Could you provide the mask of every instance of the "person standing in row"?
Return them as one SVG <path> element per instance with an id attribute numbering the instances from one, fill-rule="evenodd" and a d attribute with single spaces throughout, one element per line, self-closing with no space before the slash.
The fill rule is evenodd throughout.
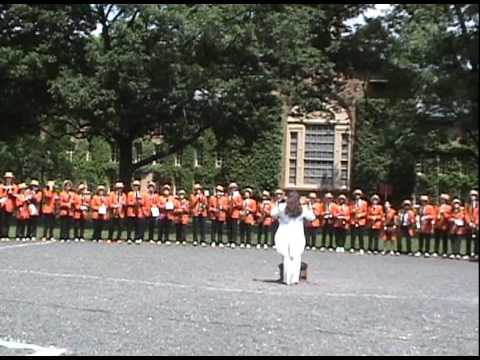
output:
<path id="1" fill-rule="evenodd" d="M 346 236 L 348 230 L 350 226 L 351 219 L 351 215 L 350 208 L 347 203 L 347 198 L 344 194 L 340 194 L 338 198 L 338 205 L 334 207 L 333 206 L 334 214 L 333 213 L 334 220 L 335 236 L 337 248 L 336 247 L 336 252 L 342 253 L 345 252 L 345 248 Z"/>
<path id="2" fill-rule="evenodd" d="M 58 196 L 55 190 L 55 181 L 49 180 L 46 187 L 43 190 L 43 195 L 42 212 L 44 228 L 43 233 L 43 241 L 50 240 L 54 240 L 54 235 L 55 217 L 56 203 Z"/>
<path id="3" fill-rule="evenodd" d="M 267 249 L 269 245 L 269 237 L 272 238 L 272 220 L 271 213 L 273 206 L 272 202 L 270 199 L 270 193 L 267 191 L 262 191 L 262 199 L 261 203 L 257 206 L 257 221 L 258 225 L 257 248 L 261 248 L 263 246 L 264 249 Z M 273 244 L 273 238 L 272 241 Z"/>
<path id="4" fill-rule="evenodd" d="M 460 260 L 462 257 L 460 253 L 460 246 L 461 240 L 465 238 L 466 232 L 465 211 L 461 203 L 461 199 L 455 198 L 452 202 L 453 207 L 452 212 L 450 219 L 450 228 L 451 250 L 450 258 Z"/>
<path id="5" fill-rule="evenodd" d="M 96 193 L 93 197 L 91 203 L 92 212 L 93 230 L 92 241 L 97 242 L 102 242 L 102 233 L 105 226 L 108 222 L 108 215 L 109 203 L 108 198 L 106 195 L 106 190 L 105 186 L 101 185 L 97 187 Z"/>
<path id="6" fill-rule="evenodd" d="M 465 208 L 466 214 L 466 221 L 468 225 L 467 245 L 466 250 L 468 255 L 472 258 L 478 257 L 478 240 L 479 226 L 479 211 L 478 192 L 475 190 L 471 190 L 469 194 L 470 198 Z"/>
<path id="7" fill-rule="evenodd" d="M 398 219 L 396 210 L 392 207 L 390 201 L 385 201 L 384 206 L 384 213 L 383 232 L 382 236 L 384 243 L 384 250 L 382 251 L 382 255 L 386 255 L 388 250 L 391 255 L 401 255 L 395 248 L 395 242 L 398 241 L 397 227 Z"/>
<path id="8" fill-rule="evenodd" d="M 238 190 L 238 186 L 235 182 L 231 182 L 229 186 L 229 196 L 228 194 L 229 202 L 229 209 L 227 217 L 228 237 L 230 241 L 230 247 L 235 248 L 237 244 L 237 237 L 239 226 L 240 213 L 242 209 L 243 205 L 243 198 Z"/>
<path id="9" fill-rule="evenodd" d="M 256 201 L 251 198 L 253 191 L 251 188 L 246 188 L 244 191 L 244 197 L 243 202 L 242 209 L 240 213 L 240 247 L 242 248 L 246 247 L 247 248 L 251 248 L 251 234 L 252 228 L 255 222 L 254 217 L 257 212 L 257 208 Z"/>
<path id="10" fill-rule="evenodd" d="M 4 176 L 4 184 L 0 184 L 0 236 L 3 240 L 7 240 L 9 237 L 9 233 L 10 225 L 15 214 L 16 194 L 18 193 L 18 189 L 17 185 L 13 182 L 14 176 L 12 172 L 6 172 Z"/>
<path id="11" fill-rule="evenodd" d="M 27 241 L 26 233 L 29 216 L 28 203 L 26 191 L 27 187 L 25 183 L 18 184 L 18 191 L 15 195 L 15 200 L 16 198 L 15 204 L 17 225 L 16 228 L 16 241 Z"/>
<path id="12" fill-rule="evenodd" d="M 176 243 L 179 244 L 186 245 L 186 236 L 187 226 L 190 221 L 190 204 L 186 196 L 186 190 L 180 189 L 178 193 L 178 197 L 175 201 L 175 220 L 174 220 L 176 228 Z"/>
<path id="13" fill-rule="evenodd" d="M 72 188 L 72 182 L 69 180 L 65 180 L 63 184 L 63 190 L 60 194 L 59 198 L 60 204 L 60 242 L 70 241 L 70 232 L 72 224 L 74 213 L 74 207 L 75 193 Z"/>
<path id="14" fill-rule="evenodd" d="M 372 205 L 368 209 L 369 236 L 368 237 L 368 253 L 378 254 L 379 250 L 379 241 L 380 233 L 383 227 L 384 212 L 383 208 L 380 204 L 380 196 L 376 194 L 371 197 L 371 201 Z"/>
<path id="15" fill-rule="evenodd" d="M 134 241 L 138 244 L 142 243 L 143 233 L 143 220 L 144 216 L 143 211 L 144 198 L 140 190 L 141 182 L 135 179 L 132 183 L 132 189 L 127 195 L 127 241 L 129 245 Z"/>
<path id="16" fill-rule="evenodd" d="M 407 251 L 408 255 L 412 255 L 412 238 L 414 235 L 414 231 L 416 224 L 416 214 L 412 209 L 412 205 L 410 200 L 405 200 L 402 204 L 403 209 L 399 212 L 400 230 L 400 235 L 398 239 L 397 246 L 397 251 L 402 254 L 402 240 L 405 239 L 406 241 Z"/>
<path id="17" fill-rule="evenodd" d="M 420 227 L 417 231 L 419 240 L 419 248 L 415 255 L 416 256 L 421 256 L 422 252 L 426 258 L 430 257 L 430 244 L 434 231 L 435 212 L 435 208 L 429 202 L 429 197 L 423 194 L 420 198 Z"/>
<path id="18" fill-rule="evenodd" d="M 326 193 L 324 196 L 324 201 L 321 205 L 322 223 L 321 222 L 322 234 L 320 251 L 324 251 L 328 249 L 329 251 L 333 251 L 334 247 L 334 233 L 335 229 L 334 224 L 335 203 L 333 200 L 333 195 L 330 193 Z M 328 241 L 326 240 L 328 236 Z"/>
<path id="19" fill-rule="evenodd" d="M 159 198 L 160 217 L 159 222 L 159 232 L 158 239 L 159 243 L 165 243 L 166 245 L 170 245 L 170 230 L 174 220 L 175 216 L 174 212 L 175 210 L 175 199 L 173 195 L 171 195 L 171 186 L 165 183 L 162 187 L 162 194 Z"/>
<path id="20" fill-rule="evenodd" d="M 79 241 L 84 242 L 85 238 L 84 237 L 85 228 L 91 203 L 91 197 L 88 193 L 88 189 L 86 184 L 80 184 L 78 187 L 78 191 L 74 203 L 74 241 L 77 242 Z"/>
<path id="21" fill-rule="evenodd" d="M 317 198 L 316 193 L 313 192 L 309 194 L 308 201 L 309 205 L 313 210 L 315 217 L 314 221 L 308 221 L 305 223 L 306 237 L 306 250 L 310 249 L 315 250 L 317 244 L 316 237 L 321 224 L 322 208 L 320 203 Z"/>
<path id="22" fill-rule="evenodd" d="M 207 218 L 208 204 L 208 200 L 204 193 L 203 188 L 200 184 L 195 184 L 191 196 L 192 217 L 193 221 L 193 245 L 197 247 L 198 241 L 198 234 L 200 234 L 200 240 L 202 246 L 206 246 L 205 237 L 205 219 Z"/>
<path id="23" fill-rule="evenodd" d="M 217 185 L 215 189 L 215 194 L 209 198 L 208 208 L 208 212 L 210 216 L 211 222 L 211 246 L 213 247 L 217 246 L 224 247 L 223 236 L 223 231 L 224 225 L 226 221 L 227 213 L 229 205 L 228 202 L 228 197 L 225 196 L 223 186 Z"/>
<path id="24" fill-rule="evenodd" d="M 123 228 L 123 223 L 125 218 L 127 206 L 127 197 L 124 191 L 124 184 L 121 182 L 117 182 L 114 187 L 114 190 L 110 192 L 109 197 L 110 222 L 109 227 L 108 239 L 113 241 L 120 242 Z M 116 229 L 116 237 L 113 236 Z"/>
<path id="25" fill-rule="evenodd" d="M 442 257 L 446 258 L 448 251 L 448 245 L 449 231 L 450 219 L 452 211 L 452 207 L 449 203 L 450 199 L 449 195 L 445 194 L 441 194 L 440 199 L 440 204 L 436 209 L 435 232 L 435 251 L 433 255 L 435 257 L 440 255 L 440 242 L 442 242 L 442 250 L 443 252 Z"/>
<path id="26" fill-rule="evenodd" d="M 155 242 L 155 231 L 156 233 L 158 219 L 160 215 L 159 202 L 159 196 L 156 190 L 156 184 L 152 181 L 148 183 L 147 189 L 147 193 L 145 196 L 145 200 L 143 203 L 144 223 L 148 230 L 148 240 L 151 244 Z"/>
<path id="27" fill-rule="evenodd" d="M 39 182 L 34 178 L 31 182 L 30 187 L 26 192 L 26 197 L 28 205 L 29 217 L 27 227 L 27 240 L 36 241 L 38 221 L 40 213 L 42 200 L 42 193 L 39 187 Z"/>
<path id="28" fill-rule="evenodd" d="M 353 193 L 354 198 L 351 207 L 351 247 L 350 252 L 353 253 L 358 250 L 360 255 L 364 255 L 364 241 L 368 210 L 368 205 L 366 201 L 362 199 L 363 193 L 361 189 L 356 189 Z M 360 249 L 356 249 L 355 244 L 357 237 L 359 242 L 359 248 Z"/>

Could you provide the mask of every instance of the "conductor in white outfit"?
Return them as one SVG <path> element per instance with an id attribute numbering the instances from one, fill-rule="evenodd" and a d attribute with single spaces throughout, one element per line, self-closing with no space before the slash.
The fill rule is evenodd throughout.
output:
<path id="1" fill-rule="evenodd" d="M 273 218 L 278 218 L 279 226 L 275 236 L 275 244 L 277 252 L 283 256 L 283 276 L 284 282 L 288 285 L 297 284 L 299 281 L 301 266 L 301 256 L 305 247 L 304 220 L 313 221 L 315 216 L 310 205 L 300 203 L 300 198 L 298 192 L 291 192 L 288 196 L 286 203 L 281 203 L 276 207 L 273 208 L 271 214 Z"/>

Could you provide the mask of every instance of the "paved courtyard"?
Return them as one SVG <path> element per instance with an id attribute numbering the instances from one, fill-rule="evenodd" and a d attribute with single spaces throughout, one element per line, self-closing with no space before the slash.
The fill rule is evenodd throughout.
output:
<path id="1" fill-rule="evenodd" d="M 76 243 L 19 243 L 10 241 L 0 244 L 0 356 L 40 353 L 83 355 L 123 354 L 132 355 L 388 355 L 478 355 L 479 315 L 478 263 L 452 260 L 307 252 L 303 258 L 309 265 L 309 280 L 291 288 L 278 283 L 277 266 L 282 258 L 273 250 L 180 247 L 176 246 Z"/>

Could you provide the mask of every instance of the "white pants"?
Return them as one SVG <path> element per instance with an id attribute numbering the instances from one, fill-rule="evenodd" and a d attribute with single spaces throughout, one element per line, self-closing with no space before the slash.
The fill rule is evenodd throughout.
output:
<path id="1" fill-rule="evenodd" d="M 299 282 L 300 273 L 301 267 L 301 256 L 290 258 L 289 256 L 285 256 L 284 258 L 283 265 L 283 278 L 284 282 L 288 285 Z"/>

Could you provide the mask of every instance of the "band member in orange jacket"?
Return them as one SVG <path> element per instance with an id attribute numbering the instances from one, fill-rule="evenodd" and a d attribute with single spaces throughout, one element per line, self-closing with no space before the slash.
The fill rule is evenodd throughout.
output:
<path id="1" fill-rule="evenodd" d="M 243 206 L 243 198 L 238 190 L 238 186 L 235 182 L 231 182 L 229 186 L 229 192 L 228 196 L 229 200 L 229 209 L 227 215 L 228 238 L 229 238 L 231 248 L 235 248 L 237 244 L 237 236 L 239 224 L 240 212 Z"/>
<path id="2" fill-rule="evenodd" d="M 384 212 L 381 204 L 380 206 L 380 196 L 376 194 L 371 197 L 371 205 L 368 209 L 369 238 L 368 239 L 368 253 L 378 254 L 379 248 L 379 241 L 380 233 L 383 227 Z"/>
<path id="3" fill-rule="evenodd" d="M 4 240 L 8 240 L 9 234 L 10 224 L 15 213 L 16 195 L 18 191 L 17 185 L 13 183 L 14 176 L 12 172 L 6 172 L 4 176 L 4 183 L 0 185 L 0 237 Z"/>
<path id="4" fill-rule="evenodd" d="M 258 235 L 257 233 L 257 248 L 264 247 L 262 248 L 267 249 L 269 245 L 269 237 L 271 238 L 271 242 L 273 245 L 272 228 L 272 224 L 273 220 L 271 215 L 271 211 L 273 207 L 272 202 L 270 198 L 270 193 L 267 191 L 262 191 L 262 201 L 258 204 L 257 209 Z"/>
<path id="5" fill-rule="evenodd" d="M 160 210 L 159 205 L 160 197 L 156 191 L 156 183 L 152 181 L 148 183 L 147 192 L 145 196 L 145 201 L 143 204 L 143 212 L 145 217 L 144 219 L 145 225 L 148 229 L 148 240 L 151 244 L 155 242 L 155 230 L 157 229 L 157 225 L 158 219 L 160 215 Z"/>
<path id="6" fill-rule="evenodd" d="M 367 221 L 368 209 L 368 205 L 366 201 L 362 199 L 363 193 L 361 189 L 356 189 L 353 193 L 353 199 L 351 205 L 351 247 L 350 252 L 354 253 L 356 249 L 355 244 L 357 237 L 359 240 L 359 253 L 360 255 L 364 254 L 364 242 L 365 232 Z"/>
<path id="7" fill-rule="evenodd" d="M 257 212 L 257 206 L 256 201 L 252 198 L 253 190 L 250 188 L 246 188 L 244 191 L 244 197 L 242 209 L 240 213 L 240 247 L 244 247 L 251 248 L 251 233 L 252 227 L 255 222 L 254 218 Z"/>
<path id="8" fill-rule="evenodd" d="M 335 232 L 336 252 L 342 253 L 345 251 L 345 247 L 346 235 L 350 225 L 350 217 L 351 215 L 350 208 L 347 203 L 347 198 L 344 194 L 340 194 L 338 198 L 336 206 L 332 207 L 334 223 Z"/>
<path id="9" fill-rule="evenodd" d="M 391 205 L 390 201 L 385 201 L 384 206 L 384 216 L 382 238 L 384 242 L 384 250 L 382 251 L 382 255 L 386 255 L 388 250 L 391 255 L 400 255 L 399 251 L 395 251 L 395 241 L 397 241 L 398 235 L 397 229 L 398 219 L 397 213 L 395 209 Z"/>
<path id="10" fill-rule="evenodd" d="M 200 184 L 195 184 L 190 198 L 192 215 L 193 225 L 193 245 L 197 247 L 198 241 L 198 233 L 200 233 L 201 246 L 206 246 L 205 239 L 205 221 L 207 217 L 208 205 L 208 200 L 204 193 L 203 188 Z"/>
<path id="11" fill-rule="evenodd" d="M 216 246 L 224 247 L 223 234 L 223 229 L 226 222 L 227 217 L 227 213 L 229 206 L 229 201 L 227 196 L 225 196 L 224 187 L 220 185 L 217 185 L 215 191 L 215 195 L 212 195 L 209 200 L 209 212 L 212 223 L 211 240 L 212 238 L 211 245 Z"/>
<path id="12" fill-rule="evenodd" d="M 452 253 L 450 256 L 451 259 L 455 259 L 460 260 L 462 257 L 460 253 L 460 248 L 461 240 L 464 239 L 467 232 L 465 210 L 462 206 L 460 198 L 454 198 L 452 202 L 453 207 L 452 212 L 450 219 L 450 236 Z"/>
<path id="13" fill-rule="evenodd" d="M 273 207 L 274 207 L 278 208 L 279 204 L 286 201 L 285 192 L 281 189 L 277 189 L 275 192 L 275 197 L 273 201 Z M 272 239 L 274 239 L 276 231 L 277 231 L 279 224 L 278 219 L 274 217 L 272 225 Z M 272 247 L 275 248 L 275 245 L 273 240 L 272 243 Z"/>
<path id="14" fill-rule="evenodd" d="M 440 203 L 436 210 L 435 231 L 435 253 L 432 255 L 435 256 L 440 255 L 440 242 L 442 239 L 442 245 L 443 257 L 447 259 L 448 247 L 448 242 L 450 226 L 450 219 L 452 211 L 452 207 L 449 203 L 451 197 L 447 194 L 441 194 L 440 199 Z"/>
<path id="15" fill-rule="evenodd" d="M 419 248 L 415 256 L 420 256 L 423 252 L 425 257 L 430 257 L 430 241 L 433 235 L 434 231 L 435 212 L 435 208 L 429 203 L 429 197 L 423 194 L 420 198 L 420 208 L 419 213 L 420 227 L 417 231 L 419 240 Z"/>
<path id="16" fill-rule="evenodd" d="M 18 185 L 18 191 L 15 195 L 15 200 L 16 218 L 17 222 L 16 227 L 16 241 L 27 241 L 26 234 L 26 229 L 29 217 L 28 203 L 26 191 L 27 187 L 26 183 L 22 183 Z"/>
<path id="17" fill-rule="evenodd" d="M 414 231 L 416 223 L 416 215 L 412 208 L 412 204 L 410 200 L 405 200 L 402 204 L 402 209 L 399 213 L 399 223 L 400 235 L 397 244 L 397 251 L 402 254 L 402 241 L 404 237 L 406 239 L 407 251 L 408 255 L 413 255 L 412 250 L 412 238 L 414 235 Z"/>
<path id="18" fill-rule="evenodd" d="M 75 242 L 81 241 L 83 242 L 85 240 L 84 235 L 85 227 L 88 217 L 90 207 L 91 197 L 88 193 L 87 184 L 80 184 L 78 187 L 74 202 L 74 238 Z"/>
<path id="19" fill-rule="evenodd" d="M 161 243 L 163 242 L 168 245 L 170 244 L 170 229 L 174 219 L 175 215 L 174 213 L 175 209 L 175 199 L 173 195 L 171 195 L 171 189 L 170 185 L 166 184 L 162 186 L 162 194 L 159 198 L 159 207 L 160 211 L 159 226 L 158 242 Z"/>
<path id="20" fill-rule="evenodd" d="M 334 250 L 334 213 L 334 208 L 336 205 L 333 199 L 333 195 L 330 193 L 326 193 L 324 196 L 324 200 L 321 204 L 321 211 L 320 209 L 321 217 L 321 225 L 322 231 L 321 246 L 320 251 L 324 252 L 327 248 L 330 252 Z M 328 235 L 328 241 L 326 240 Z"/>
<path id="21" fill-rule="evenodd" d="M 40 214 L 42 198 L 42 193 L 40 190 L 38 181 L 34 179 L 31 181 L 30 188 L 26 191 L 28 208 L 29 212 L 29 217 L 27 227 L 27 240 L 35 241 L 36 240 L 38 220 Z"/>
<path id="22" fill-rule="evenodd" d="M 141 244 L 143 237 L 143 220 L 144 216 L 143 212 L 144 196 L 140 190 L 141 185 L 139 180 L 134 180 L 132 183 L 132 189 L 127 195 L 127 241 L 130 245 L 134 239 L 137 244 Z"/>
<path id="23" fill-rule="evenodd" d="M 475 190 L 471 190 L 469 194 L 470 198 L 468 204 L 466 204 L 466 220 L 468 228 L 467 239 L 467 247 L 466 245 L 467 254 L 472 258 L 478 258 L 478 249 L 479 217 L 479 211 L 478 192 Z"/>
<path id="24" fill-rule="evenodd" d="M 109 197 L 109 205 L 110 215 L 108 239 L 117 242 L 121 241 L 121 236 L 123 228 L 123 223 L 126 215 L 127 205 L 127 197 L 124 191 L 124 184 L 121 182 L 117 182 L 114 187 L 114 190 L 110 192 Z M 116 236 L 114 239 L 114 233 L 116 229 Z"/>
<path id="25" fill-rule="evenodd" d="M 306 246 L 305 248 L 308 250 L 310 249 L 315 250 L 316 248 L 316 237 L 321 224 L 321 217 L 322 207 L 320 202 L 317 198 L 316 193 L 313 192 L 309 194 L 309 199 L 308 201 L 314 213 L 315 217 L 314 221 L 305 221 L 304 224 L 305 224 Z"/>
<path id="26" fill-rule="evenodd" d="M 101 185 L 97 187 L 96 193 L 93 197 L 91 201 L 92 217 L 93 227 L 94 231 L 93 232 L 92 241 L 101 242 L 102 240 L 102 232 L 105 226 L 108 222 L 108 218 L 109 200 L 107 195 L 105 186 Z"/>
<path id="27" fill-rule="evenodd" d="M 43 194 L 42 213 L 44 225 L 43 236 L 43 241 L 50 240 L 54 240 L 54 234 L 53 234 L 55 223 L 55 214 L 57 201 L 59 197 L 55 190 L 55 181 L 49 180 L 46 186 L 43 190 Z"/>
<path id="28" fill-rule="evenodd" d="M 60 213 L 59 211 L 60 221 L 60 242 L 70 241 L 70 231 L 72 224 L 74 213 L 74 205 L 75 193 L 72 188 L 73 184 L 70 180 L 65 180 L 63 184 L 63 190 L 60 194 L 59 199 L 59 205 Z"/>
<path id="29" fill-rule="evenodd" d="M 187 226 L 190 220 L 190 203 L 186 196 L 186 191 L 181 188 L 178 192 L 178 197 L 175 201 L 175 219 L 174 221 L 176 225 L 176 240 L 177 244 L 186 245 L 186 232 Z"/>

